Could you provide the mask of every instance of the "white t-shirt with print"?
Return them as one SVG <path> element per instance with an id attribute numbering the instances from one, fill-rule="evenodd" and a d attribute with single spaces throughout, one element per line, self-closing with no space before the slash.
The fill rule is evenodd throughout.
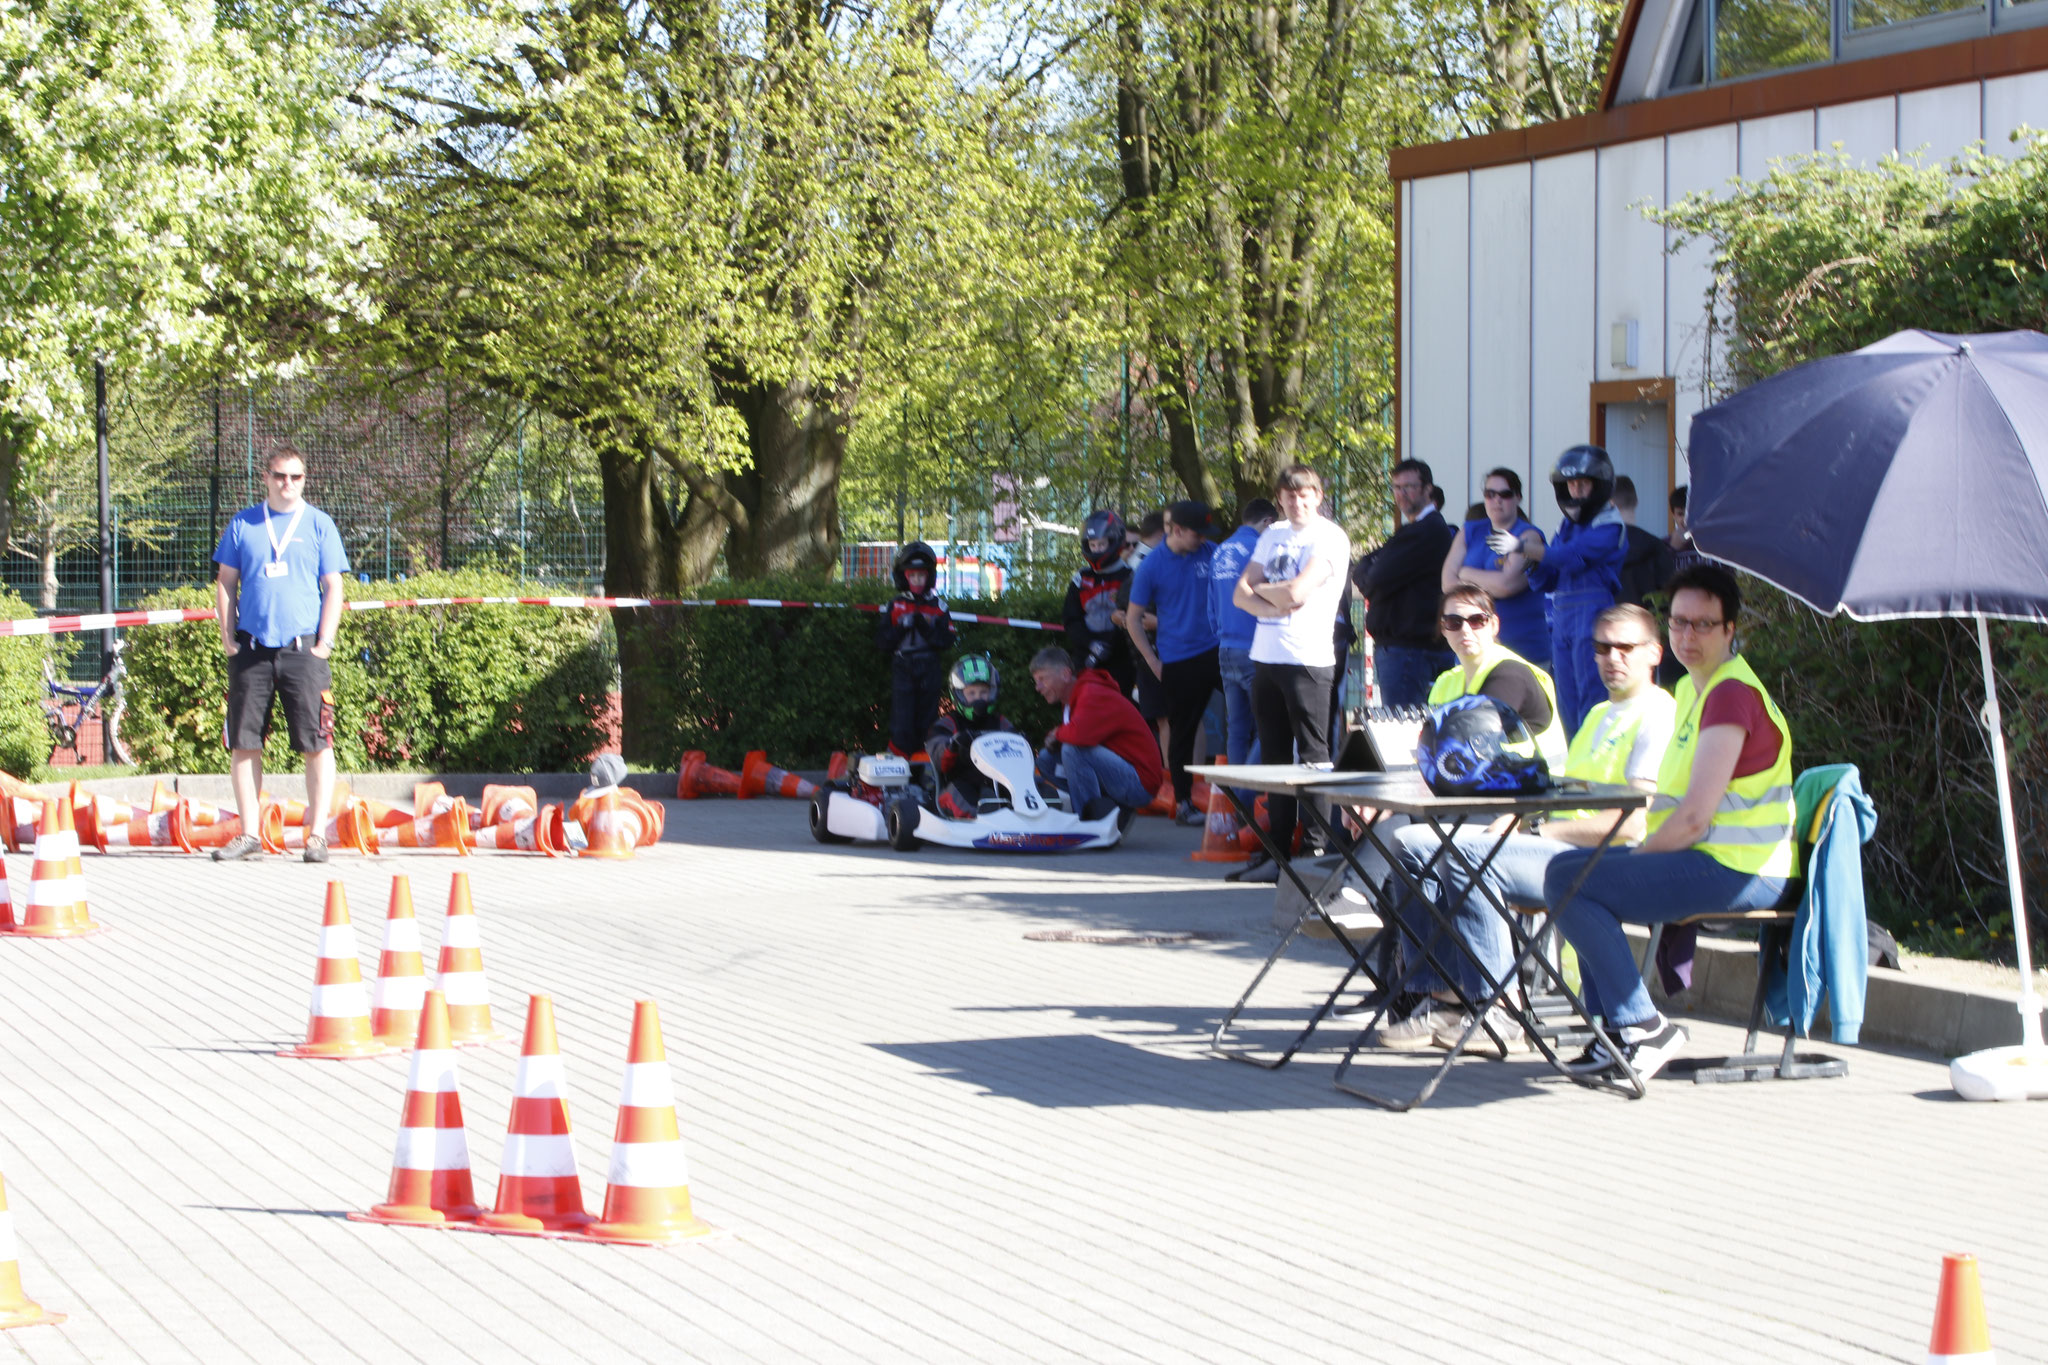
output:
<path id="1" fill-rule="evenodd" d="M 1332 568 L 1329 576 L 1298 609 L 1284 617 L 1259 617 L 1249 657 L 1255 662 L 1291 664 L 1325 668 L 1335 665 L 1334 634 L 1337 605 L 1344 592 L 1350 560 L 1349 540 L 1341 527 L 1318 514 L 1298 530 L 1286 521 L 1277 522 L 1261 534 L 1250 556 L 1262 569 L 1267 582 L 1291 581 L 1313 563 L 1328 562 Z"/>
<path id="2" fill-rule="evenodd" d="M 1587 723 L 1596 726 L 1588 752 L 1597 754 L 1612 734 L 1618 734 L 1641 718 L 1625 767 L 1624 780 L 1656 783 L 1664 756 L 1675 726 L 1675 700 L 1671 694 L 1652 684 L 1627 701 L 1606 703 L 1587 716 Z"/>

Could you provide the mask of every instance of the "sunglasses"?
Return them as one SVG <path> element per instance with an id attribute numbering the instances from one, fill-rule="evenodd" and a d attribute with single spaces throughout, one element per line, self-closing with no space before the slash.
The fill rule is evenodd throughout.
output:
<path id="1" fill-rule="evenodd" d="M 1508 500 L 1519 496 L 1507 488 L 1486 488 L 1483 495 L 1489 499 Z"/>
<path id="2" fill-rule="evenodd" d="M 1445 613 L 1440 616 L 1440 625 L 1444 631 L 1453 631 L 1463 628 L 1477 630 L 1493 619 L 1491 613 L 1481 613 L 1467 614 Z"/>
<path id="3" fill-rule="evenodd" d="M 303 481 L 306 475 L 302 472 L 293 473 L 280 471 L 271 471 L 269 475 L 270 479 L 288 482 L 294 482 Z"/>
<path id="4" fill-rule="evenodd" d="M 1634 650 L 1645 647 L 1650 642 L 1638 641 L 1608 641 L 1594 640 L 1592 644 L 1595 654 L 1603 657 L 1611 653 L 1620 655 L 1625 658 Z"/>

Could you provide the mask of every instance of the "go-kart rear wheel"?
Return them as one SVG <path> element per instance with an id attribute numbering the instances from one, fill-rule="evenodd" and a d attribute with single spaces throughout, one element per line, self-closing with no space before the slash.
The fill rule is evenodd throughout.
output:
<path id="1" fill-rule="evenodd" d="M 831 832 L 828 825 L 829 805 L 834 793 L 843 790 L 839 783 L 829 782 L 818 786 L 809 804 L 809 828 L 814 839 L 821 844 L 845 844 L 852 841 L 849 837 Z"/>
<path id="2" fill-rule="evenodd" d="M 920 816 L 918 803 L 912 798 L 899 798 L 888 803 L 885 814 L 886 829 L 890 846 L 898 851 L 908 852 L 917 850 L 921 844 L 915 833 Z"/>

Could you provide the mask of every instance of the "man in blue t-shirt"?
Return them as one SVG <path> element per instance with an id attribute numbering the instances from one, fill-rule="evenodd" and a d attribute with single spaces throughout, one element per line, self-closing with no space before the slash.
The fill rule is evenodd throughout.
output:
<path id="1" fill-rule="evenodd" d="M 258 827 L 263 745 L 269 731 L 272 697 L 282 702 L 292 747 L 306 755 L 305 862 L 327 861 L 326 823 L 334 786 L 332 677 L 329 662 L 343 606 L 343 575 L 349 567 L 337 529 L 329 516 L 304 502 L 305 460 L 296 449 L 280 445 L 268 459 L 266 501 L 235 515 L 226 526 L 212 559 L 217 563 L 216 610 L 230 677 L 224 739 L 231 752 L 231 777 L 243 831 L 212 855 L 218 861 L 241 860 L 259 852 Z"/>
<path id="2" fill-rule="evenodd" d="M 1224 698 L 1226 752 L 1230 765 L 1246 764 L 1256 738 L 1250 691 L 1255 670 L 1249 655 L 1257 619 L 1233 603 L 1234 590 L 1260 534 L 1277 518 L 1277 508 L 1266 498 L 1253 498 L 1243 506 L 1239 528 L 1219 545 L 1210 565 L 1212 609 L 1217 628 L 1219 678 Z"/>
<path id="3" fill-rule="evenodd" d="M 1144 667 L 1159 679 L 1166 706 L 1168 765 L 1174 790 L 1176 822 L 1199 826 L 1205 818 L 1191 803 L 1192 778 L 1186 770 L 1203 727 L 1203 717 L 1219 682 L 1217 632 L 1210 578 L 1216 547 L 1207 537 L 1212 522 L 1208 506 L 1189 499 L 1167 507 L 1163 544 L 1145 557 L 1133 575 L 1126 624 Z M 1157 616 L 1157 651 L 1142 621 L 1146 610 Z"/>

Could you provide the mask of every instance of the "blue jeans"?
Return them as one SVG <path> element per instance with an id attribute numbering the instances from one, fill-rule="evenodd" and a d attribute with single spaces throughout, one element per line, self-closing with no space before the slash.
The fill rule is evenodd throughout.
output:
<path id="1" fill-rule="evenodd" d="M 1584 885 L 1562 910 L 1552 909 L 1555 922 L 1579 955 L 1582 995 L 1590 1012 L 1605 1016 L 1611 1027 L 1646 1024 L 1658 1015 L 1621 924 L 1627 922 L 1658 924 L 1712 911 L 1760 909 L 1774 905 L 1782 895 L 1787 879 L 1736 872 L 1697 849 L 1650 853 L 1610 848 L 1588 875 Z M 1555 908 L 1584 870 L 1592 850 L 1574 849 L 1553 859 L 1544 878 L 1544 901 Z"/>
<path id="2" fill-rule="evenodd" d="M 1080 814 L 1099 796 L 1106 796 L 1121 808 L 1139 808 L 1149 803 L 1155 794 L 1147 791 L 1131 763 L 1105 746 L 1081 746 L 1063 744 L 1056 760 L 1048 750 L 1040 753 L 1037 766 L 1040 773 L 1066 789 L 1074 813 Z"/>
<path id="3" fill-rule="evenodd" d="M 1443 882 L 1464 893 L 1452 912 L 1457 934 L 1496 982 L 1502 981 L 1514 961 L 1508 926 L 1477 886 L 1467 890 L 1469 873 L 1447 854 L 1426 878 L 1425 871 L 1440 842 L 1428 825 L 1408 825 L 1395 834 L 1395 853 L 1403 869 L 1442 905 Z M 1554 859 L 1574 848 L 1560 841 L 1517 833 L 1510 836 L 1480 882 L 1509 907 L 1533 907 L 1544 902 L 1545 873 Z M 1439 924 L 1397 878 L 1398 913 L 1403 923 L 1429 947 L 1437 961 L 1454 971 L 1459 988 L 1470 998 L 1481 999 L 1491 991 L 1472 963 L 1446 939 Z M 1401 990 L 1420 992 L 1443 990 L 1447 984 L 1413 941 L 1404 936 L 1400 945 L 1405 961 L 1413 965 L 1403 978 Z M 1453 835 L 1454 847 L 1474 866 L 1480 866 L 1497 839 L 1482 827 L 1468 826 Z"/>
<path id="4" fill-rule="evenodd" d="M 1384 705 L 1390 707 L 1418 707 L 1426 704 L 1430 688 L 1439 675 L 1456 665 L 1456 657 L 1448 648 L 1424 649 L 1376 644 L 1374 652 L 1375 669 Z"/>
<path id="5" fill-rule="evenodd" d="M 1251 691 L 1255 672 L 1248 650 L 1222 646 L 1218 651 L 1221 689 L 1225 705 L 1225 751 L 1230 765 L 1241 766 L 1252 760 L 1257 744 Z M 1257 794 L 1243 789 L 1236 789 L 1240 798 L 1249 806 Z"/>

